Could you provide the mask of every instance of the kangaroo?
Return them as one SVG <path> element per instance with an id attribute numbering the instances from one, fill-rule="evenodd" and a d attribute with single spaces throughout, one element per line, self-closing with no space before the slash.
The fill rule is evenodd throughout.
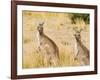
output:
<path id="1" fill-rule="evenodd" d="M 43 29 L 43 24 L 45 23 L 42 23 L 37 26 L 38 35 L 39 49 L 43 54 L 44 58 L 44 65 L 49 66 L 58 66 L 59 64 L 59 50 L 57 46 L 54 41 L 49 38 L 49 37 L 45 35 Z"/>
<path id="2" fill-rule="evenodd" d="M 89 60 L 90 58 L 89 51 L 83 44 L 81 40 L 81 36 L 80 33 L 82 30 L 82 29 L 79 31 L 75 30 L 76 32 L 74 35 L 76 41 L 77 53 L 75 57 L 75 60 L 79 60 L 80 61 L 80 65 L 89 65 Z"/>

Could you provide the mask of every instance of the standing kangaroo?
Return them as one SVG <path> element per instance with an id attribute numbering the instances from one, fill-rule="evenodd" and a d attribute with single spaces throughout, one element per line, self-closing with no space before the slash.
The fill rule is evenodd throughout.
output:
<path id="1" fill-rule="evenodd" d="M 76 41 L 77 53 L 75 57 L 75 60 L 79 60 L 80 61 L 80 65 L 89 65 L 89 60 L 90 58 L 89 51 L 83 44 L 81 40 L 81 36 L 80 33 L 82 30 L 82 29 L 79 31 L 78 31 L 74 29 L 76 33 L 74 35 Z"/>
<path id="2" fill-rule="evenodd" d="M 49 37 L 45 35 L 43 29 L 43 24 L 45 23 L 40 23 L 42 24 L 39 24 L 37 28 L 38 34 L 39 48 L 39 50 L 43 53 L 44 61 L 44 65 L 49 66 L 58 66 L 59 62 L 59 50 L 57 46 L 54 42 L 54 41 L 49 38 Z"/>

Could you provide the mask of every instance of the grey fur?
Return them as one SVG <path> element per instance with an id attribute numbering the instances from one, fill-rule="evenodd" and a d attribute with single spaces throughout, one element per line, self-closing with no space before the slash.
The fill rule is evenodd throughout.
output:
<path id="1" fill-rule="evenodd" d="M 82 29 L 79 31 L 75 30 L 75 32 L 74 36 L 76 41 L 77 49 L 77 53 L 75 57 L 75 60 L 79 60 L 80 61 L 80 65 L 89 65 L 89 60 L 90 58 L 89 51 L 84 45 L 81 40 L 81 36 L 80 33 L 82 30 Z"/>

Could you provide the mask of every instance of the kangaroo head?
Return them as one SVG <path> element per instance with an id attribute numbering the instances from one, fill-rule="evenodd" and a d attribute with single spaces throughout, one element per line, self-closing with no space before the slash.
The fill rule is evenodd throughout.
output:
<path id="1" fill-rule="evenodd" d="M 42 23 L 40 23 L 37 27 L 38 32 L 41 34 L 43 33 L 43 26 L 44 22 Z"/>
<path id="2" fill-rule="evenodd" d="M 73 28 L 73 29 L 75 32 L 74 36 L 77 40 L 81 40 L 81 32 L 83 29 L 78 30 L 77 28 Z"/>
<path id="3" fill-rule="evenodd" d="M 77 40 L 81 40 L 81 36 L 79 31 L 77 31 L 74 35 Z"/>

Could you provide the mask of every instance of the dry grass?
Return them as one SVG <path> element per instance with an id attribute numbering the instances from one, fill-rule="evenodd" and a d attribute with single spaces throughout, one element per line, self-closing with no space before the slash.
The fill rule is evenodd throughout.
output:
<path id="1" fill-rule="evenodd" d="M 72 25 L 71 22 L 70 18 L 69 18 L 67 13 L 49 13 L 43 12 L 39 13 L 37 12 L 33 12 L 23 11 L 23 68 L 37 68 L 46 67 L 43 61 L 43 54 L 39 52 L 38 53 L 38 48 L 37 35 L 36 37 L 37 32 L 36 28 L 39 23 L 43 21 L 45 21 L 44 27 L 44 31 L 46 35 L 52 39 L 57 45 L 59 47 L 60 63 L 62 67 L 65 66 L 79 66 L 80 64 L 80 62 L 74 60 L 75 52 L 74 48 L 75 40 L 73 36 L 74 32 L 71 28 L 76 26 L 80 28 L 85 26 L 86 27 L 85 31 L 81 33 L 82 37 L 82 40 L 84 44 L 89 50 L 89 25 L 84 24 L 84 22 L 83 21 L 77 22 L 77 25 Z M 86 35 L 88 36 L 85 36 Z"/>

